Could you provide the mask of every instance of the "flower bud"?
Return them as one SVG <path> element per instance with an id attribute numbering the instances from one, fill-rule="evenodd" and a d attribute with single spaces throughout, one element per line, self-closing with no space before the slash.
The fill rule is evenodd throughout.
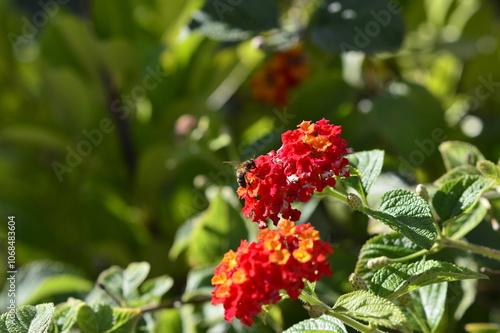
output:
<path id="1" fill-rule="evenodd" d="M 363 206 L 361 199 L 356 195 L 353 193 L 349 193 L 347 196 L 347 203 L 350 208 L 354 210 L 360 210 Z"/>
<path id="2" fill-rule="evenodd" d="M 322 316 L 325 312 L 325 308 L 319 305 L 311 305 L 308 310 L 308 313 L 311 318 L 318 318 Z"/>
<path id="3" fill-rule="evenodd" d="M 367 267 L 372 270 L 378 270 L 385 267 L 390 264 L 390 258 L 389 258 L 385 256 L 381 256 L 381 257 L 374 258 L 369 260 L 367 264 Z"/>
<path id="4" fill-rule="evenodd" d="M 358 274 L 354 273 L 351 273 L 348 279 L 354 291 L 361 290 L 366 290 L 368 289 L 368 285 L 367 284 Z"/>
<path id="5" fill-rule="evenodd" d="M 429 199 L 429 195 L 426 187 L 422 184 L 418 184 L 416 188 L 416 192 L 420 197 L 426 201 L 430 200 Z"/>

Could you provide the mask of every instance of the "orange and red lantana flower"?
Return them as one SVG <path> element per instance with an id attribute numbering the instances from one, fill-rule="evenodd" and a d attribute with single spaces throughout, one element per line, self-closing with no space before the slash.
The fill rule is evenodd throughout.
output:
<path id="1" fill-rule="evenodd" d="M 220 264 L 216 269 L 211 283 L 215 285 L 212 298 L 212 304 L 216 305 L 222 303 L 225 310 L 225 319 L 231 322 L 235 317 L 241 320 L 243 324 L 250 326 L 254 323 L 253 317 L 260 313 L 263 305 L 278 303 L 281 298 L 279 291 L 284 289 L 292 299 L 298 298 L 305 285 L 303 279 L 313 282 L 331 274 L 330 266 L 327 261 L 328 257 L 333 251 L 331 246 L 326 242 L 320 240 L 318 231 L 309 224 L 295 225 L 292 221 L 284 220 L 278 224 L 278 230 L 263 229 L 259 233 L 257 242 L 249 243 L 244 239 L 236 252 L 232 251 L 227 252 Z"/>
<path id="2" fill-rule="evenodd" d="M 252 80 L 251 84 L 252 94 L 255 100 L 263 103 L 281 107 L 286 105 L 288 100 L 288 92 L 309 76 L 310 68 L 305 56 L 304 51 L 302 46 L 298 45 L 287 50 L 275 53 L 264 66 L 257 71 Z"/>
<path id="3" fill-rule="evenodd" d="M 288 131 L 282 134 L 282 147 L 277 151 L 272 151 L 266 155 L 260 156 L 255 159 L 256 169 L 246 173 L 247 186 L 245 188 L 239 187 L 237 191 L 239 197 L 245 199 L 245 204 L 243 210 L 245 216 L 259 223 L 259 228 L 265 228 L 268 224 L 268 218 L 276 225 L 281 217 L 288 220 L 297 221 L 300 217 L 300 211 L 291 207 L 291 203 L 298 201 L 307 202 L 315 191 L 322 192 L 326 186 L 335 186 L 337 176 L 349 177 L 348 160 L 344 157 L 349 151 L 346 141 L 340 137 L 342 127 L 329 124 L 328 120 L 323 119 L 315 123 L 308 121 L 303 121 L 296 130 Z"/>

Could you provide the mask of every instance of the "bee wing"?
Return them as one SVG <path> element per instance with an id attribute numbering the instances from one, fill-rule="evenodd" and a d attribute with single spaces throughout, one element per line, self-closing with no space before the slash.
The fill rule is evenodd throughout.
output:
<path id="1" fill-rule="evenodd" d="M 236 167 L 240 166 L 241 164 L 241 162 L 231 161 L 223 161 L 223 163 L 231 164 L 232 165 Z"/>

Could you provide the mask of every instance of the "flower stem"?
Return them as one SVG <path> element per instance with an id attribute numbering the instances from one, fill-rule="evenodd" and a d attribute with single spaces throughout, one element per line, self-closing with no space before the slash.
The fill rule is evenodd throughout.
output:
<path id="1" fill-rule="evenodd" d="M 318 299 L 307 293 L 303 291 L 299 297 L 302 300 L 311 305 L 318 305 L 323 307 L 325 311 L 325 314 L 329 315 L 341 321 L 359 331 L 365 333 L 383 333 L 383 332 L 375 328 L 368 326 L 364 325 L 353 319 L 343 314 L 339 313 L 335 311 L 327 305 Z"/>
<path id="2" fill-rule="evenodd" d="M 433 252 L 431 248 L 431 250 L 427 250 L 425 249 L 403 257 L 397 258 L 388 258 L 390 259 L 390 263 L 399 262 L 403 262 L 411 260 L 425 255 L 429 254 Z"/>
<path id="3" fill-rule="evenodd" d="M 330 194 L 331 196 L 336 198 L 344 202 L 347 202 L 347 196 L 331 187 L 327 187 L 325 191 L 323 192 L 326 194 Z"/>
<path id="4" fill-rule="evenodd" d="M 440 241 L 440 245 L 447 247 L 451 247 L 460 249 L 473 252 L 473 253 L 480 254 L 484 256 L 498 260 L 500 260 L 500 252 L 499 250 L 483 246 L 470 243 L 466 241 L 449 239 L 450 238 L 445 238 Z"/>

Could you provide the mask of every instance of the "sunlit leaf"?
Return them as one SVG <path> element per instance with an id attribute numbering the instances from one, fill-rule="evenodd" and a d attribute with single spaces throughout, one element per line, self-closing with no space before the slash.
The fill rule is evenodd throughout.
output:
<path id="1" fill-rule="evenodd" d="M 0 333 L 47 333 L 51 326 L 51 322 L 55 312 L 55 306 L 51 303 L 46 303 L 33 306 L 25 305 L 11 311 L 6 312 L 0 316 Z"/>
<path id="2" fill-rule="evenodd" d="M 497 165 L 490 161 L 480 161 L 476 164 L 477 168 L 485 177 L 490 178 L 495 180 L 496 184 L 500 184 L 500 166 Z"/>
<path id="3" fill-rule="evenodd" d="M 480 273 L 474 272 L 466 268 L 460 267 L 448 262 L 441 262 L 433 260 L 429 260 L 406 264 L 398 263 L 392 264 L 377 271 L 372 278 L 370 285 L 370 291 L 377 295 L 388 299 L 393 300 L 410 291 L 431 284 L 449 281 L 454 281 L 468 279 L 487 279 L 488 277 Z"/>
<path id="4" fill-rule="evenodd" d="M 394 232 L 395 233 L 384 234 L 373 237 L 364 244 L 360 251 L 356 265 L 355 273 L 361 276 L 365 279 L 368 279 L 375 273 L 367 267 L 367 262 L 371 259 L 383 256 L 390 258 L 398 258 L 413 254 L 421 250 L 419 246 L 401 234 Z"/>
<path id="5" fill-rule="evenodd" d="M 323 315 L 318 318 L 308 319 L 300 322 L 287 329 L 282 333 L 313 333 L 348 333 L 343 323 L 339 320 L 327 315 Z"/>
<path id="6" fill-rule="evenodd" d="M 488 211 L 485 205 L 480 203 L 474 207 L 471 211 L 462 215 L 456 219 L 452 219 L 444 222 L 443 225 L 443 233 L 447 236 L 452 239 L 457 240 L 465 236 L 477 226 L 485 217 Z"/>
<path id="7" fill-rule="evenodd" d="M 394 230 L 399 232 L 423 248 L 430 249 L 434 243 L 434 241 L 437 236 L 437 232 L 433 223 L 433 217 L 429 206 L 427 202 L 417 195 L 411 192 L 404 190 L 395 190 L 384 193 L 381 203 L 377 211 L 366 209 L 366 213 L 384 223 Z"/>
<path id="8" fill-rule="evenodd" d="M 148 275 L 150 270 L 150 264 L 146 262 L 137 262 L 129 264 L 127 268 L 123 272 L 123 295 L 126 297 L 136 290 L 144 281 Z"/>
<path id="9" fill-rule="evenodd" d="M 384 157 L 384 152 L 381 150 L 372 150 L 370 151 L 365 151 L 353 153 L 346 156 L 350 164 L 360 172 L 362 176 L 358 176 L 355 174 L 351 174 L 351 176 L 340 180 L 341 181 L 352 187 L 360 193 L 365 199 L 371 187 L 376 180 L 380 173 L 382 168 Z"/>
<path id="10" fill-rule="evenodd" d="M 439 145 L 439 150 L 441 153 L 446 169 L 450 170 L 456 167 L 464 165 L 470 165 L 474 166 L 478 161 L 485 160 L 484 156 L 482 154 L 477 147 L 469 143 L 458 141 L 446 141 Z"/>
<path id="11" fill-rule="evenodd" d="M 16 283 L 17 287 L 16 294 L 16 303 L 18 306 L 36 302 L 47 297 L 70 292 L 87 292 L 91 290 L 93 283 L 86 279 L 74 268 L 68 265 L 62 263 L 47 261 L 37 261 L 25 265 L 20 268 L 16 276 Z M 8 284 L 5 284 L 0 295 L 0 305 L 5 307 L 8 305 L 2 302 L 7 301 Z"/>
<path id="12" fill-rule="evenodd" d="M 432 332 L 436 331 L 443 317 L 446 308 L 448 283 L 438 283 L 422 287 L 411 292 L 412 304 L 415 310 L 418 314 L 421 320 L 425 322 L 427 326 Z"/>
<path id="13" fill-rule="evenodd" d="M 409 332 L 408 322 L 406 317 L 400 309 L 393 303 L 386 299 L 379 297 L 364 290 L 360 290 L 340 296 L 334 306 L 333 310 L 359 320 L 367 321 L 368 323 L 396 329 L 400 330 L 403 332 Z"/>
<path id="14" fill-rule="evenodd" d="M 481 175 L 481 172 L 475 167 L 471 165 L 460 165 L 448 171 L 434 182 L 435 185 L 440 186 L 449 181 L 452 180 L 466 176 L 472 176 L 477 175 L 477 176 Z"/>
<path id="15" fill-rule="evenodd" d="M 434 208 L 442 220 L 445 221 L 451 218 L 467 212 L 474 206 L 482 192 L 495 182 L 494 181 L 480 176 L 467 176 L 451 180 L 443 184 L 435 194 L 432 200 Z"/>

